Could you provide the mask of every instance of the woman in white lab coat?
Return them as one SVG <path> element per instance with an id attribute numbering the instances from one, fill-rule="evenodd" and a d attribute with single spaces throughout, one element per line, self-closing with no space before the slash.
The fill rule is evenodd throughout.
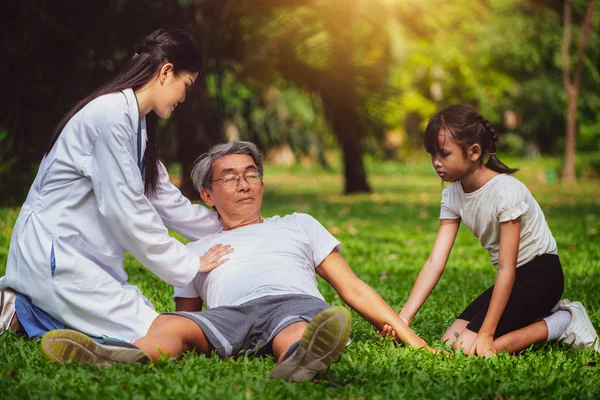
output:
<path id="1" fill-rule="evenodd" d="M 201 257 L 170 236 L 167 226 L 191 240 L 216 232 L 222 227 L 216 212 L 191 203 L 170 182 L 166 169 L 157 158 L 153 133 L 146 130 L 145 115 L 152 111 L 162 118 L 167 118 L 179 103 L 184 101 L 186 91 L 198 76 L 201 60 L 197 45 L 189 35 L 180 30 L 158 30 L 149 35 L 121 73 L 75 106 L 58 124 L 48 152 L 42 160 L 39 170 L 13 229 L 5 276 L 0 279 L 1 296 L 0 313 L 7 328 L 20 325 L 31 338 L 51 329 L 69 327 L 97 337 L 107 336 L 132 341 L 144 335 L 157 315 L 152 305 L 129 280 L 123 266 L 124 252 L 128 252 L 163 281 L 175 286 L 184 286 L 192 280 L 198 271 L 209 271 L 225 261 L 224 255 L 232 250 L 219 245 Z"/>

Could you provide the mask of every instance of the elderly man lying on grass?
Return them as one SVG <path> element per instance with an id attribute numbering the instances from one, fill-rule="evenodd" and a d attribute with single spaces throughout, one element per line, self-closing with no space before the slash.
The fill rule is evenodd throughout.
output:
<path id="1" fill-rule="evenodd" d="M 146 362 L 164 355 L 176 357 L 189 350 L 208 355 L 215 351 L 221 357 L 234 356 L 243 351 L 253 355 L 272 354 L 278 362 L 271 374 L 272 378 L 280 377 L 290 381 L 302 381 L 310 379 L 339 358 L 348 340 L 350 328 L 350 312 L 342 307 L 332 307 L 326 303 L 318 290 L 315 272 L 332 285 L 346 303 L 379 329 L 388 323 L 395 331 L 398 338 L 408 345 L 428 348 L 427 344 L 408 328 L 393 309 L 369 286 L 357 277 L 339 253 L 340 243 L 317 221 L 309 215 L 296 213 L 282 217 L 262 218 L 261 207 L 264 187 L 262 157 L 253 143 L 238 141 L 215 146 L 198 159 L 192 172 L 192 178 L 204 202 L 218 211 L 223 223 L 223 231 L 188 245 L 203 254 L 217 244 L 231 245 L 233 251 L 225 262 L 208 273 L 199 273 L 188 286 L 175 288 L 176 312 L 163 314 L 156 319 L 145 336 L 132 344 L 107 341 L 99 343 L 79 332 L 65 330 L 51 331 L 44 336 L 41 344 L 43 354 L 51 360 L 62 363 L 68 360 L 87 362 L 101 366 L 117 362 Z M 208 309 L 202 311 L 204 302 Z"/>

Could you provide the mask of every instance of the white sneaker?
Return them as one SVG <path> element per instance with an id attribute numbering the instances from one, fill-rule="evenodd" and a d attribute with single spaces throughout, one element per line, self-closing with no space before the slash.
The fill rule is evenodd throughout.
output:
<path id="1" fill-rule="evenodd" d="M 560 306 L 562 306 L 566 305 L 570 303 L 570 300 L 568 299 L 562 299 L 557 302 L 557 304 L 549 311 L 552 313 L 553 313 L 557 312 L 560 308 Z"/>
<path id="2" fill-rule="evenodd" d="M 568 311 L 571 315 L 571 321 L 563 334 L 557 339 L 568 345 L 579 348 L 585 348 L 593 346 L 595 351 L 600 353 L 600 345 L 598 336 L 590 319 L 583 305 L 579 302 L 573 302 L 560 306 L 559 309 Z"/>

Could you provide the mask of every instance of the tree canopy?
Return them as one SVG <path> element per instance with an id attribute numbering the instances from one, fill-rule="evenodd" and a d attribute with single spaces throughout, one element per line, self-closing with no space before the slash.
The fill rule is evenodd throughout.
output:
<path id="1" fill-rule="evenodd" d="M 1 19 L 4 84 L 0 123 L 0 187 L 4 202 L 21 202 L 49 141 L 52 128 L 70 107 L 109 77 L 135 53 L 139 39 L 158 27 L 183 27 L 195 36 L 203 49 L 204 69 L 188 99 L 168 121 L 149 120 L 149 125 L 158 130 L 159 155 L 166 161 L 182 164 L 182 191 L 195 196 L 187 175 L 195 158 L 214 143 L 236 136 L 256 142 L 265 151 L 287 145 L 296 156 L 302 155 L 327 165 L 326 149 L 341 149 L 346 194 L 370 190 L 362 158 L 366 151 L 380 157 L 402 158 L 421 146 L 421 134 L 430 115 L 443 106 L 456 102 L 472 104 L 501 132 L 501 149 L 518 154 L 563 154 L 568 98 L 563 84 L 562 59 L 564 8 L 560 0 L 489 0 L 477 2 L 450 2 L 442 0 L 179 0 L 111 0 L 97 4 L 66 0 L 56 3 L 37 1 L 7 3 Z M 575 118 L 577 123 L 577 150 L 600 151 L 600 37 L 597 11 L 592 18 L 586 50 L 581 63 L 581 81 Z M 590 1 L 572 0 L 571 64 L 575 65 L 576 47 L 582 37 L 582 26 Z"/>

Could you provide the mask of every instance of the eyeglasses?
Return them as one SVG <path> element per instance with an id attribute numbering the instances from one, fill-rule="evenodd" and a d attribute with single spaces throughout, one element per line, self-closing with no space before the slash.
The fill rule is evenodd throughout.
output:
<path id="1" fill-rule="evenodd" d="M 218 179 L 213 180 L 211 182 L 222 181 L 223 186 L 228 187 L 236 187 L 242 177 L 245 179 L 248 184 L 259 184 L 262 180 L 262 175 L 256 172 L 249 172 L 244 175 L 240 175 L 230 174 Z"/>

